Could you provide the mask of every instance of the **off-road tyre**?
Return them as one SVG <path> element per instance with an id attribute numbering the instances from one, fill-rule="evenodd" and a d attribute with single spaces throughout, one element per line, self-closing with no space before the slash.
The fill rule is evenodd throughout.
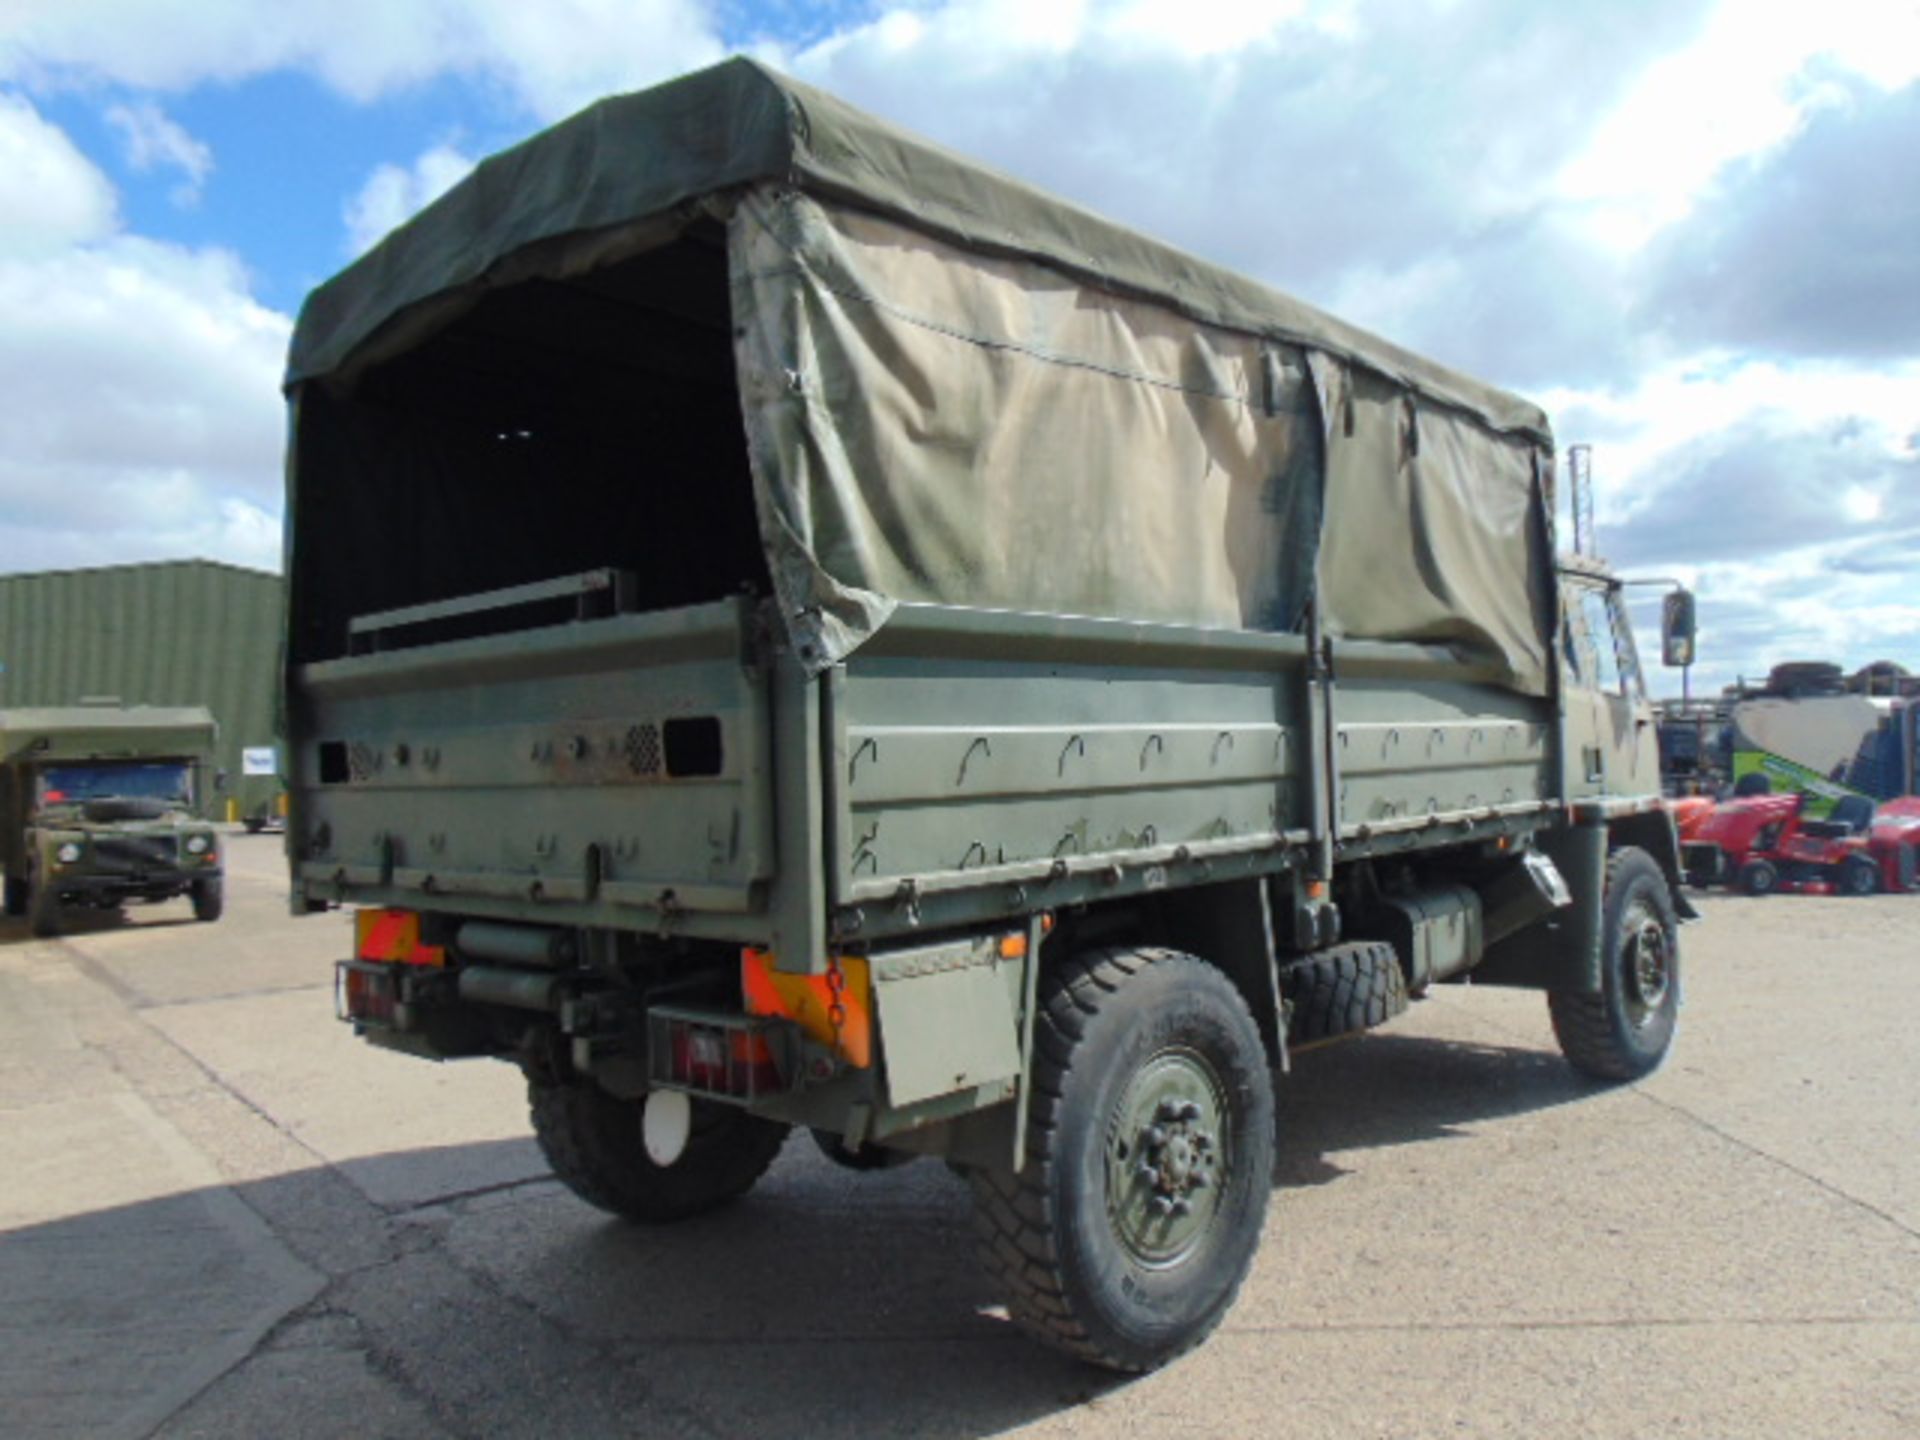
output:
<path id="1" fill-rule="evenodd" d="M 536 1139 L 555 1176 L 586 1203 L 631 1221 L 651 1224 L 679 1221 L 714 1210 L 744 1195 L 768 1169 L 788 1137 L 789 1127 L 717 1102 L 694 1099 L 691 1134 L 684 1152 L 671 1165 L 659 1166 L 646 1154 L 642 1125 L 643 1099 L 620 1099 L 589 1083 L 548 1084 L 529 1082 L 529 1105 Z"/>
<path id="2" fill-rule="evenodd" d="M 1840 895 L 1852 897 L 1864 897 L 1878 894 L 1883 886 L 1880 868 L 1870 859 L 1862 855 L 1853 855 L 1843 861 L 1838 870 L 1835 887 Z"/>
<path id="3" fill-rule="evenodd" d="M 1244 999 L 1224 973 L 1193 957 L 1161 949 L 1101 949 L 1073 958 L 1044 977 L 1036 1022 L 1025 1163 L 1019 1172 L 969 1171 L 982 1261 L 1005 1295 L 1012 1319 L 1033 1338 L 1082 1361 L 1125 1374 L 1152 1370 L 1201 1342 L 1229 1309 L 1257 1248 L 1271 1185 L 1275 1126 L 1271 1075 L 1260 1036 Z M 1189 1213 L 1169 1215 L 1151 1207 L 1186 1199 Z"/>
<path id="4" fill-rule="evenodd" d="M 193 881 L 190 888 L 190 898 L 194 917 L 197 922 L 214 922 L 220 919 L 224 910 L 224 885 L 221 879 L 204 879 Z"/>
<path id="5" fill-rule="evenodd" d="M 1734 878 L 1734 883 L 1743 894 L 1757 898 L 1773 894 L 1779 888 L 1780 876 L 1778 868 L 1772 861 L 1757 856 L 1742 863 Z"/>
<path id="6" fill-rule="evenodd" d="M 1680 987 L 1677 913 L 1664 871 L 1644 849 L 1624 846 L 1611 854 L 1606 870 L 1601 939 L 1601 995 L 1553 991 L 1547 997 L 1554 1031 L 1563 1054 L 1578 1071 L 1606 1081 L 1631 1081 L 1654 1071 L 1668 1052 L 1677 1023 Z"/>
<path id="7" fill-rule="evenodd" d="M 1341 944 L 1290 965 L 1282 974 L 1282 992 L 1289 1009 L 1288 1036 L 1290 1049 L 1315 1044 L 1378 1026 L 1408 1010 L 1409 994 L 1404 972 L 1392 944 L 1386 942 L 1364 941 Z"/>

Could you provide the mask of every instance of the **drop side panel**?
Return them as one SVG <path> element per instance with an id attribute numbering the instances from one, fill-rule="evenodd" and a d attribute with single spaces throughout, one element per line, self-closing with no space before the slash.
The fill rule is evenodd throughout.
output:
<path id="1" fill-rule="evenodd" d="M 294 678 L 298 713 L 294 747 L 296 897 L 633 929 L 677 929 L 750 940 L 764 938 L 765 887 L 773 872 L 768 705 L 763 669 L 750 658 L 748 607 L 730 601 L 678 610 L 612 618 L 305 665 Z"/>

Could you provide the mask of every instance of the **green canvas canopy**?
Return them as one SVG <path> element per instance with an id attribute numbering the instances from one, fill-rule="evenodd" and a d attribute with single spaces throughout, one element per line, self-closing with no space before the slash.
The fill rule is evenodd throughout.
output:
<path id="1" fill-rule="evenodd" d="M 1311 597 L 1333 635 L 1456 645 L 1529 694 L 1549 688 L 1551 437 L 1542 411 L 1257 283 L 1145 237 L 739 58 L 641 93 L 611 98 L 493 158 L 308 299 L 293 339 L 287 378 L 297 433 L 289 477 L 295 656 L 325 653 L 352 602 L 398 605 L 605 564 L 641 568 L 657 603 L 704 598 L 700 584 L 765 580 L 809 669 L 829 666 L 861 644 L 903 600 L 1282 630 L 1297 627 Z M 509 372 L 578 401 L 591 363 L 646 380 L 604 390 L 603 411 L 630 410 L 628 431 L 522 423 L 503 394 Z M 725 489 L 750 492 L 754 565 L 695 562 L 689 527 L 734 533 Z M 549 507 L 563 494 L 600 517 L 596 548 L 568 536 Z M 690 431 L 725 409 L 745 436 L 741 464 Z M 410 525 L 433 546 L 394 539 L 401 493 Z M 494 407 L 462 431 L 448 414 Z"/>
<path id="2" fill-rule="evenodd" d="M 1029 257 L 1103 285 L 1157 299 L 1202 322 L 1269 335 L 1354 361 L 1418 394 L 1464 409 L 1496 429 L 1548 439 L 1546 416 L 1531 403 L 1440 366 L 1235 272 L 1208 263 L 960 155 L 743 57 L 645 91 L 612 97 L 481 163 L 473 174 L 308 298 L 292 343 L 288 383 L 334 371 L 412 306 L 486 282 L 505 261 L 540 242 L 618 230 L 714 196 L 770 182 L 853 203 L 973 248 Z"/>

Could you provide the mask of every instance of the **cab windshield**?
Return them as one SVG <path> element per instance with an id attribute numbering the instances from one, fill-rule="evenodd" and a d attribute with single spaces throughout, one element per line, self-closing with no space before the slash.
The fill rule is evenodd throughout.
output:
<path id="1" fill-rule="evenodd" d="M 159 761 L 50 766 L 40 773 L 40 798 L 42 805 L 77 804 L 101 798 L 132 798 L 155 799 L 186 805 L 191 797 L 189 765 L 178 761 Z"/>

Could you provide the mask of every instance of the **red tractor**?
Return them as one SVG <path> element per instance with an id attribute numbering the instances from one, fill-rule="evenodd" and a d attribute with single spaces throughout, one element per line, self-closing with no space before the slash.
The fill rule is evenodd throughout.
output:
<path id="1" fill-rule="evenodd" d="M 1852 794 L 1837 801 L 1827 819 L 1811 819 L 1804 814 L 1804 795 L 1760 793 L 1738 794 L 1695 822 L 1683 838 L 1683 858 L 1689 882 L 1699 888 L 1723 883 L 1758 897 L 1780 889 L 1859 896 L 1913 889 L 1920 848 L 1920 800 L 1894 801 L 1877 821 L 1872 799 Z"/>
<path id="2" fill-rule="evenodd" d="M 1920 885 L 1920 796 L 1906 796 L 1880 804 L 1873 818 L 1869 836 L 1869 846 L 1882 861 L 1887 890 L 1911 890 Z"/>

